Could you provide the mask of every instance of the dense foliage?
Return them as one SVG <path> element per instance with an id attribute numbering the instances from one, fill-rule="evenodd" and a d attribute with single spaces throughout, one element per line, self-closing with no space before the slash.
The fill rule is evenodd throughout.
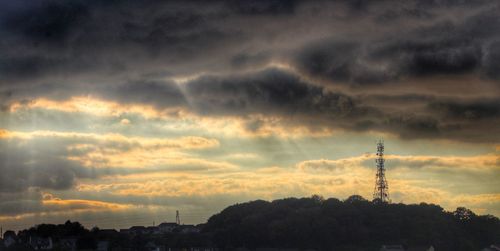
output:
<path id="1" fill-rule="evenodd" d="M 148 243 L 153 243 L 160 246 L 172 248 L 203 247 L 216 247 L 222 250 L 232 250 L 237 247 L 256 248 L 291 248 L 323 250 L 379 250 L 382 244 L 400 244 L 408 247 L 423 246 L 434 246 L 436 250 L 479 250 L 492 244 L 500 242 L 500 220 L 492 215 L 479 216 L 462 206 L 453 212 L 446 212 L 440 206 L 422 203 L 417 205 L 393 204 L 383 203 L 379 201 L 368 201 L 356 194 L 343 201 L 333 198 L 327 199 L 317 196 L 309 198 L 290 198 L 277 200 L 270 202 L 260 200 L 234 205 L 211 217 L 206 224 L 198 225 L 202 233 L 184 233 L 177 231 L 155 234 L 146 233 L 140 234 L 132 234 L 106 230 L 100 230 L 96 227 L 90 230 L 84 228 L 80 223 L 67 221 L 63 224 L 41 224 L 18 233 L 19 243 L 5 250 L 32 250 L 27 244 L 33 236 L 51 237 L 55 244 L 66 238 L 76 238 L 76 249 L 81 250 L 94 250 L 99 241 L 108 241 L 113 248 L 132 250 L 148 250 Z"/>
<path id="2" fill-rule="evenodd" d="M 382 244 L 402 244 L 408 246 L 428 246 L 432 245 L 438 250 L 478 250 L 491 244 L 500 241 L 500 220 L 492 215 L 478 216 L 466 208 L 459 208 L 454 212 L 446 212 L 440 206 L 422 203 L 417 205 L 389 204 L 375 201 L 371 202 L 364 199 L 360 196 L 354 195 L 343 201 L 332 198 L 325 200 L 317 195 L 310 198 L 291 198 L 277 200 L 270 202 L 259 200 L 231 206 L 210 218 L 204 230 L 212 233 L 214 244 L 220 247 L 249 247 L 313 248 L 321 250 L 330 250 L 336 248 L 342 250 L 378 250 Z"/>

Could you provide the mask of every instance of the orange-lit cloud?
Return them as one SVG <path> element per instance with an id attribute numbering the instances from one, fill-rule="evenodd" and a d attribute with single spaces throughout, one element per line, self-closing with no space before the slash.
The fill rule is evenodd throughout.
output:
<path id="1" fill-rule="evenodd" d="M 129 210 L 135 207 L 130 204 L 124 204 L 101 201 L 80 199 L 61 199 L 49 193 L 44 193 L 39 205 L 33 212 L 26 212 L 18 214 L 10 214 L 0 215 L 0 221 L 2 220 L 6 221 L 14 219 L 19 219 L 36 216 L 41 217 L 39 216 L 69 215 L 77 213 L 94 212 L 106 212 L 113 211 L 113 212 Z"/>
<path id="2" fill-rule="evenodd" d="M 77 96 L 64 101 L 42 98 L 34 99 L 29 102 L 15 102 L 10 105 L 9 111 L 13 113 L 23 110 L 37 109 L 61 111 L 68 113 L 83 113 L 87 116 L 112 117 L 122 117 L 130 115 L 139 115 L 147 119 L 159 119 L 169 123 L 162 125 L 165 129 L 188 130 L 200 130 L 221 135 L 235 137 L 265 137 L 274 136 L 286 138 L 301 137 L 307 136 L 313 137 L 331 136 L 335 131 L 327 126 L 310 126 L 302 125 L 293 119 L 280 116 L 265 116 L 258 114 L 249 114 L 245 117 L 237 116 L 219 116 L 215 117 L 205 116 L 200 116 L 181 107 L 163 108 L 157 108 L 152 106 L 139 104 L 126 104 L 110 101 L 103 100 L 98 98 Z M 122 118 L 119 123 L 124 126 L 130 125 L 132 121 L 126 118 Z"/>
<path id="3" fill-rule="evenodd" d="M 104 100 L 88 96 L 87 97 L 81 96 L 73 97 L 68 100 L 58 101 L 60 100 L 52 100 L 45 98 L 39 98 L 31 100 L 28 102 L 15 102 L 10 105 L 9 112 L 15 112 L 22 109 L 43 109 L 67 112 L 79 112 L 97 116 L 113 116 L 117 117 L 123 114 L 131 114 L 136 113 L 148 118 L 156 118 L 166 116 L 170 113 L 167 109 L 161 111 L 151 106 L 139 104 L 121 104 L 116 102 Z"/>
<path id="4" fill-rule="evenodd" d="M 0 138 L 8 138 L 33 139 L 38 137 L 43 138 L 62 138 L 78 140 L 85 142 L 105 143 L 110 145 L 115 144 L 127 144 L 142 147 L 149 149 L 160 148 L 181 149 L 198 149 L 215 147 L 219 146 L 218 140 L 213 139 L 209 139 L 201 137 L 193 137 L 187 136 L 174 139 L 152 138 L 128 136 L 111 133 L 105 134 L 85 133 L 69 132 L 47 131 L 41 131 L 23 132 L 0 129 Z M 78 145 L 74 148 L 84 148 L 84 145 Z"/>
<path id="5" fill-rule="evenodd" d="M 128 209 L 132 206 L 129 205 L 99 201 L 88 200 L 74 199 L 69 199 L 51 198 L 49 199 L 44 199 L 42 202 L 43 206 L 49 211 L 82 211 L 107 211 L 124 210 Z"/>

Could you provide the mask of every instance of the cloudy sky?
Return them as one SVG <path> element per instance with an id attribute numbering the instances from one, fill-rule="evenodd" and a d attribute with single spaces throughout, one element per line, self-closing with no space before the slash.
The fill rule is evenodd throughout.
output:
<path id="1" fill-rule="evenodd" d="M 448 211 L 464 205 L 480 214 L 500 215 L 500 16 L 500 2 L 492 1 L 361 1 L 178 1 L 0 0 L 0 226 L 17 230 L 42 222 L 59 223 L 68 219 L 77 220 L 90 227 L 116 228 L 173 221 L 178 209 L 183 223 L 202 223 L 211 215 L 232 204 L 249 200 L 307 196 L 314 194 L 343 199 L 354 193 L 371 199 L 375 175 L 374 153 L 377 139 L 385 139 L 390 196 L 393 202 L 414 203 L 437 203 Z"/>

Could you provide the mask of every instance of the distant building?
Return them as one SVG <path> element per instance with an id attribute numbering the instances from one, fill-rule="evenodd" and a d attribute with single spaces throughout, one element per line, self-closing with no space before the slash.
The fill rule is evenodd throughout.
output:
<path id="1" fill-rule="evenodd" d="M 96 251 L 109 251 L 110 249 L 110 245 L 109 241 L 99 241 L 97 244 L 97 246 Z"/>
<path id="2" fill-rule="evenodd" d="M 380 250 L 381 251 L 405 251 L 404 247 L 401 245 L 383 245 Z"/>
<path id="3" fill-rule="evenodd" d="M 159 227 L 155 226 L 150 226 L 146 228 L 146 229 L 149 234 L 160 234 L 161 232 Z"/>
<path id="4" fill-rule="evenodd" d="M 14 231 L 9 231 L 11 230 L 7 231 L 3 234 L 3 243 L 5 247 L 9 247 L 17 243 L 18 238 Z"/>
<path id="5" fill-rule="evenodd" d="M 166 233 L 170 233 L 172 232 L 180 226 L 176 223 L 162 223 L 158 225 L 158 226 L 161 232 Z"/>
<path id="6" fill-rule="evenodd" d="M 435 251 L 433 246 L 425 246 L 413 247 L 409 247 L 405 249 L 402 245 L 383 245 L 380 251 Z"/>
<path id="7" fill-rule="evenodd" d="M 124 234 L 131 234 L 131 230 L 129 229 L 121 229 L 120 228 L 119 233 Z"/>
<path id="8" fill-rule="evenodd" d="M 143 226 L 132 226 L 134 227 L 130 227 L 129 230 L 131 234 L 138 235 L 147 234 L 147 228 Z"/>
<path id="9" fill-rule="evenodd" d="M 180 228 L 181 229 L 180 232 L 183 233 L 199 233 L 200 231 L 201 230 L 197 227 L 193 225 L 181 225 Z"/>
<path id="10" fill-rule="evenodd" d="M 168 247 L 164 250 L 167 251 L 219 251 L 219 249 L 218 248 L 204 247 L 200 247 L 182 248 L 172 248 Z M 240 249 L 236 249 L 234 250 L 238 250 Z M 260 249 L 255 249 L 258 250 Z"/>
<path id="11" fill-rule="evenodd" d="M 51 236 L 46 238 L 34 236 L 31 236 L 30 235 L 28 244 L 34 249 L 37 250 L 49 250 L 53 248 L 53 244 Z"/>
<path id="12" fill-rule="evenodd" d="M 117 234 L 118 232 L 117 230 L 113 229 L 99 229 L 98 231 L 99 235 L 104 235 L 108 236 Z"/>
<path id="13" fill-rule="evenodd" d="M 152 242 L 148 242 L 145 246 L 146 250 L 149 251 L 163 251 L 166 249 Z"/>
<path id="14" fill-rule="evenodd" d="M 435 251 L 434 247 L 432 245 L 430 246 L 411 247 L 409 247 L 405 250 L 408 251 Z"/>
<path id="15" fill-rule="evenodd" d="M 491 245 L 490 246 L 490 247 L 482 249 L 482 251 L 500 251 L 500 244 L 493 244 Z"/>
<path id="16" fill-rule="evenodd" d="M 63 238 L 59 240 L 59 245 L 60 249 L 71 251 L 75 251 L 77 248 L 77 238 Z"/>

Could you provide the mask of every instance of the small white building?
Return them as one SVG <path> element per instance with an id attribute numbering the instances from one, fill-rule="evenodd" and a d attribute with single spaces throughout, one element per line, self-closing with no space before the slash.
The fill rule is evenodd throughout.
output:
<path id="1" fill-rule="evenodd" d="M 71 251 L 75 251 L 77 247 L 76 242 L 77 244 L 77 238 L 63 238 L 59 240 L 59 247 L 62 249 Z"/>
<path id="2" fill-rule="evenodd" d="M 163 251 L 166 250 L 162 247 L 152 242 L 148 242 L 145 246 L 146 250 L 149 251 Z"/>
<path id="3" fill-rule="evenodd" d="M 381 251 L 405 251 L 404 247 L 401 245 L 383 245 L 380 250 Z"/>
<path id="4" fill-rule="evenodd" d="M 51 236 L 46 238 L 34 236 L 30 236 L 29 238 L 29 242 L 28 242 L 31 247 L 36 250 L 49 250 L 53 249 L 53 244 Z"/>
<path id="5" fill-rule="evenodd" d="M 97 246 L 96 250 L 99 251 L 109 251 L 110 245 L 109 241 L 100 241 L 97 244 Z"/>
<path id="6" fill-rule="evenodd" d="M 180 226 L 181 230 L 181 233 L 199 233 L 200 231 L 201 230 L 197 227 L 193 225 L 182 225 Z"/>
<path id="7" fill-rule="evenodd" d="M 9 247 L 17 243 L 17 238 L 16 234 L 12 231 L 6 231 L 3 236 L 3 243 L 5 247 Z"/>
<path id="8" fill-rule="evenodd" d="M 166 233 L 170 233 L 172 232 L 180 226 L 176 223 L 162 223 L 158 225 L 158 226 L 161 232 Z"/>
<path id="9" fill-rule="evenodd" d="M 490 246 L 490 247 L 482 249 L 482 251 L 500 251 L 500 244 L 493 244 L 491 245 Z"/>

